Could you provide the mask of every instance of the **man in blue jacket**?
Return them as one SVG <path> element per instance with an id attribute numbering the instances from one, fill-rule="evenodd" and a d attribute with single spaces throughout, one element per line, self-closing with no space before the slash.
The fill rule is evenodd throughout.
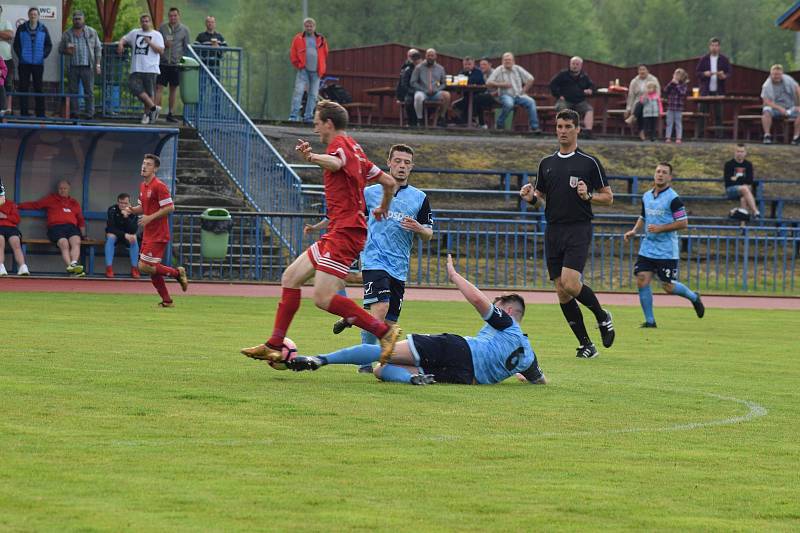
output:
<path id="1" fill-rule="evenodd" d="M 28 92 L 31 78 L 33 79 L 33 93 L 43 93 L 43 83 L 44 61 L 49 55 L 52 49 L 52 42 L 47 28 L 39 22 L 39 8 L 31 7 L 28 11 L 29 20 L 18 27 L 14 40 L 13 47 L 16 54 L 19 59 L 18 73 L 19 81 L 19 92 Z M 35 108 L 36 116 L 45 117 L 45 100 L 43 95 L 35 97 Z M 20 114 L 24 116 L 28 114 L 28 97 L 23 95 L 20 99 Z"/>

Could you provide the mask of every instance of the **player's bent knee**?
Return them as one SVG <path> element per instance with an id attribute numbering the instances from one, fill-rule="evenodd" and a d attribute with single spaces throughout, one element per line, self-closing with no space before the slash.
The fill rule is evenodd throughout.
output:
<path id="1" fill-rule="evenodd" d="M 139 261 L 138 264 L 138 269 L 141 273 L 148 274 L 152 274 L 156 272 L 155 266 L 149 263 L 143 261 Z"/>
<path id="2" fill-rule="evenodd" d="M 674 285 L 671 283 L 664 283 L 663 286 L 663 290 L 668 294 L 672 294 L 674 290 Z"/>
<path id="3" fill-rule="evenodd" d="M 373 374 L 377 380 L 382 381 L 381 375 L 382 373 L 383 365 L 377 365 L 373 370 Z"/>

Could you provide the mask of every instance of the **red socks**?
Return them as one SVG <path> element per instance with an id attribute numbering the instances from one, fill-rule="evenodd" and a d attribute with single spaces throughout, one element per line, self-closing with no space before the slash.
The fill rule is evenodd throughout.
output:
<path id="1" fill-rule="evenodd" d="M 283 346 L 283 340 L 294 316 L 300 307 L 301 297 L 301 290 L 292 288 L 283 288 L 281 299 L 277 309 L 272 335 L 267 342 L 270 346 L 277 348 Z"/>
<path id="2" fill-rule="evenodd" d="M 356 326 L 373 334 L 379 339 L 383 337 L 389 329 L 388 325 L 372 316 L 352 300 L 337 294 L 333 296 L 327 311 L 344 318 Z"/>
<path id="3" fill-rule="evenodd" d="M 156 275 L 172 278 L 178 278 L 178 273 L 177 269 L 170 267 L 164 265 L 160 263 L 155 264 Z"/>
<path id="4" fill-rule="evenodd" d="M 151 275 L 151 281 L 153 285 L 156 289 L 158 293 L 161 297 L 163 302 L 169 303 L 172 302 L 170 295 L 167 289 L 165 281 L 163 276 L 157 273 Z"/>

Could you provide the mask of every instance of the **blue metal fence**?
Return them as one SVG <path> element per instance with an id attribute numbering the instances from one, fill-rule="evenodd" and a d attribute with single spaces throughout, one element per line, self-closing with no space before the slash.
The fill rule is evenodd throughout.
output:
<path id="1" fill-rule="evenodd" d="M 438 286 L 448 284 L 446 272 L 446 255 L 451 252 L 460 265 L 461 271 L 479 286 L 490 288 L 538 289 L 551 287 L 546 268 L 544 248 L 544 225 L 536 220 L 517 220 L 441 218 L 436 220 L 434 238 L 426 243 L 419 238 L 413 246 L 408 286 Z M 797 294 L 800 289 L 799 263 L 800 228 L 708 226 L 693 226 L 681 234 L 680 279 L 701 292 L 716 291 L 728 292 L 753 291 L 777 294 Z M 302 250 L 318 238 L 318 234 L 303 235 L 302 224 L 319 221 L 318 216 L 298 213 L 233 213 L 234 227 L 227 258 L 221 261 L 198 260 L 200 253 L 199 213 L 179 212 L 175 214 L 178 230 L 174 239 L 178 261 L 193 265 L 192 277 L 233 280 L 278 281 L 283 270 L 296 256 L 283 246 L 283 238 L 297 242 Z M 593 241 L 584 273 L 586 281 L 598 290 L 635 290 L 636 284 L 632 272 L 639 246 L 639 237 L 625 242 L 622 234 L 630 228 L 630 224 L 596 223 Z M 264 228 L 260 221 L 266 217 L 287 231 L 280 239 Z"/>

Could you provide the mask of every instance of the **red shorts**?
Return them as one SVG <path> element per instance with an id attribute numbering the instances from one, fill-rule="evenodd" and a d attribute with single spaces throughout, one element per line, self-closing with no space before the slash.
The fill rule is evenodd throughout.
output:
<path id="1" fill-rule="evenodd" d="M 346 277 L 354 260 L 358 258 L 366 242 L 367 230 L 363 228 L 341 228 L 327 233 L 307 249 L 307 253 L 316 270 L 328 273 L 342 279 Z"/>
<path id="2" fill-rule="evenodd" d="M 140 260 L 146 263 L 153 264 L 161 263 L 166 251 L 169 242 L 153 242 L 143 241 L 140 250 Z"/>

